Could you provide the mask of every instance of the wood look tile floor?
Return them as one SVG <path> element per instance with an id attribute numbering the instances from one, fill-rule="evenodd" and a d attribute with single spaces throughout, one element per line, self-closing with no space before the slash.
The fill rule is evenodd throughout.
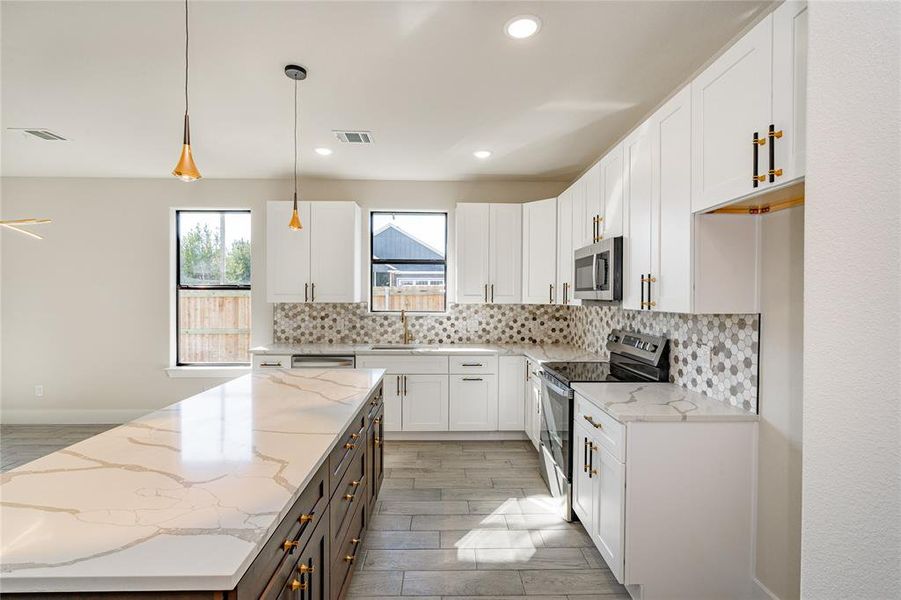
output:
<path id="1" fill-rule="evenodd" d="M 363 543 L 348 599 L 385 600 L 403 596 L 417 596 L 419 600 L 550 600 L 629 600 L 626 590 L 618 584 L 580 524 L 564 522 L 557 514 L 557 504 L 548 494 L 539 475 L 537 453 L 528 441 L 482 442 L 389 442 L 385 446 L 386 474 L 376 512 Z M 0 473 L 114 427 L 110 425 L 4 425 L 0 427 Z"/>
<path id="2" fill-rule="evenodd" d="M 388 440 L 385 447 L 386 475 L 375 514 L 363 542 L 348 600 L 384 600 L 404 596 L 438 600 L 584 600 L 628 600 L 628 593 L 618 584 L 580 524 L 564 522 L 557 514 L 558 502 L 550 497 L 539 475 L 537 453 L 528 441 L 480 442 L 400 442 Z"/>

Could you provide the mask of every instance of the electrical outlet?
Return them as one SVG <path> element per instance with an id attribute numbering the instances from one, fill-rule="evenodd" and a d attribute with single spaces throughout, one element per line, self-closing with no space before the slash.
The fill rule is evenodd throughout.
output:
<path id="1" fill-rule="evenodd" d="M 34 393 L 35 397 L 43 397 L 44 395 L 44 389 L 43 385 L 35 385 L 34 388 Z"/>

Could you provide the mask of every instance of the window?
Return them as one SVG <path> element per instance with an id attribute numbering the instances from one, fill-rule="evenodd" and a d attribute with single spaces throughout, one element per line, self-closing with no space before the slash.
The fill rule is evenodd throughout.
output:
<path id="1" fill-rule="evenodd" d="M 446 307 L 446 257 L 447 213 L 390 212 L 371 212 L 371 310 L 375 312 L 399 311 L 403 310 L 421 312 L 444 312 Z"/>
<path id="2" fill-rule="evenodd" d="M 251 211 L 186 211 L 176 211 L 176 365 L 226 365 L 249 364 L 251 313 Z"/>

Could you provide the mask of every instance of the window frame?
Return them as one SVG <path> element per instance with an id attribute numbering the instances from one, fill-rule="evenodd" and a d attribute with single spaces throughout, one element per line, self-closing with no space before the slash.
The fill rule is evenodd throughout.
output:
<path id="1" fill-rule="evenodd" d="M 398 314 L 402 311 L 382 310 L 374 310 L 374 301 L 375 273 L 372 266 L 379 264 L 401 264 L 430 265 L 435 264 L 444 266 L 444 310 L 426 311 L 406 311 L 410 313 L 432 315 L 446 314 L 448 309 L 448 293 L 449 281 L 448 258 L 448 227 L 449 215 L 448 211 L 398 210 L 371 210 L 369 214 L 369 303 L 370 313 L 379 314 Z M 412 259 L 375 259 L 374 254 L 374 219 L 376 215 L 425 215 L 430 216 L 439 215 L 444 217 L 444 258 L 440 260 Z"/>
<path id="2" fill-rule="evenodd" d="M 199 285 L 182 285 L 181 280 L 181 238 L 180 221 L 182 213 L 209 213 L 224 214 L 235 213 L 246 214 L 252 217 L 252 211 L 248 209 L 175 209 L 175 263 L 174 267 L 175 285 L 174 298 L 175 320 L 175 367 L 245 367 L 251 365 L 251 361 L 245 362 L 218 362 L 214 363 L 182 362 L 180 356 L 180 319 L 179 292 L 186 290 L 244 290 L 251 291 L 251 284 L 244 285 L 234 284 Z M 251 261 L 253 252 L 251 239 Z"/>

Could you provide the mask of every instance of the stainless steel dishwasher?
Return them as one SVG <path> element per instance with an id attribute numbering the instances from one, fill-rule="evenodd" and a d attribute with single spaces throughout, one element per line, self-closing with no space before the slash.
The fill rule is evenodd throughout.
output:
<path id="1" fill-rule="evenodd" d="M 271 354 L 267 355 L 254 355 L 253 366 L 254 370 L 276 369 L 296 369 L 315 368 L 320 369 L 355 368 L 355 356 L 351 354 L 290 355 L 286 354 L 278 355 Z"/>

